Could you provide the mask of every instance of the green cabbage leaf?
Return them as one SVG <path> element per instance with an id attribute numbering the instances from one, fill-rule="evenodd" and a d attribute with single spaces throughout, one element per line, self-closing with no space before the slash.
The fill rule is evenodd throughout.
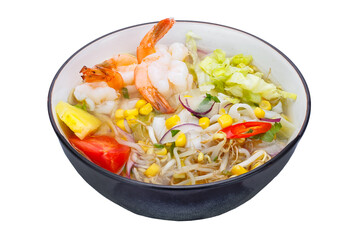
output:
<path id="1" fill-rule="evenodd" d="M 229 95 L 235 99 L 239 99 L 244 102 L 259 104 L 262 99 L 271 100 L 282 99 L 296 99 L 296 94 L 287 92 L 280 89 L 274 84 L 268 82 L 263 79 L 263 74 L 254 70 L 251 66 L 252 60 L 252 56 L 248 55 L 238 54 L 232 57 L 226 57 L 226 53 L 220 49 L 213 50 L 213 54 L 206 56 L 201 62 L 197 53 L 197 45 L 196 40 L 200 38 L 193 34 L 195 33 L 189 32 L 186 35 L 186 44 L 193 63 L 188 67 L 195 73 L 197 82 L 201 92 L 208 92 L 212 90 Z"/>

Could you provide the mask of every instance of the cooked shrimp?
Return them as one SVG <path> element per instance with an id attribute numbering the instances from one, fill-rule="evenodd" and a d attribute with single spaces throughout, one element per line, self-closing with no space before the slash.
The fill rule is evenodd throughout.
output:
<path id="1" fill-rule="evenodd" d="M 155 53 L 155 46 L 158 41 L 171 29 L 175 22 L 176 21 L 172 18 L 169 18 L 162 20 L 155 25 L 145 36 L 140 43 L 140 44 L 137 49 L 137 58 L 139 63 L 141 63 L 144 58 L 149 55 L 153 53 Z"/>
<path id="2" fill-rule="evenodd" d="M 134 73 L 135 77 L 135 83 L 136 87 L 143 97 L 155 108 L 163 113 L 172 113 L 175 111 L 170 105 L 167 101 L 160 93 L 152 84 L 149 78 L 148 73 L 148 66 L 159 57 L 155 56 L 152 58 L 145 58 L 142 63 L 137 66 Z"/>
<path id="3" fill-rule="evenodd" d="M 186 64 L 183 61 L 188 54 L 188 49 L 181 43 L 174 43 L 168 48 L 162 45 L 155 47 L 156 43 L 168 32 L 175 22 L 173 19 L 164 19 L 152 28 L 145 36 L 137 49 L 137 55 L 139 63 L 135 71 L 135 84 L 138 90 L 144 98 L 148 101 L 158 110 L 164 113 L 171 113 L 175 111 L 166 100 L 175 94 L 188 89 L 192 84 L 192 79 L 189 74 Z"/>
<path id="4" fill-rule="evenodd" d="M 135 84 L 134 83 L 134 71 L 136 67 L 138 62 L 136 57 L 134 55 L 128 54 L 120 54 L 116 56 L 105 61 L 100 64 L 96 65 L 97 66 L 103 67 L 111 69 L 120 73 L 123 79 L 125 87 L 126 86 Z"/>
<path id="5" fill-rule="evenodd" d="M 89 111 L 93 111 L 99 113 L 110 114 L 116 105 L 116 101 L 119 97 L 117 92 L 112 88 L 108 86 L 105 82 L 93 82 L 91 83 L 84 83 L 76 87 L 74 91 L 74 97 L 80 102 L 84 101 L 86 104 Z"/>
<path id="6" fill-rule="evenodd" d="M 80 73 L 82 73 L 82 77 L 84 81 L 89 83 L 94 82 L 105 82 L 109 85 L 108 86 L 118 91 L 119 90 L 124 87 L 124 81 L 122 77 L 118 72 L 114 71 L 111 69 L 100 66 L 96 66 L 92 68 L 89 68 L 85 66 L 81 69 Z"/>
<path id="7" fill-rule="evenodd" d="M 134 71 L 137 65 L 137 58 L 130 54 L 120 54 L 112 58 L 108 59 L 92 68 L 88 68 L 85 66 L 81 69 L 80 73 L 82 73 L 82 77 L 85 82 L 96 82 L 103 81 L 107 83 L 108 85 L 116 90 L 119 90 L 125 86 L 134 84 Z"/>

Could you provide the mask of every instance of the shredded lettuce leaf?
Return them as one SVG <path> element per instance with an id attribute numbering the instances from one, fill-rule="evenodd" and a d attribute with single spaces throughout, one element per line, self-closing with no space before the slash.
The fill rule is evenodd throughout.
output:
<path id="1" fill-rule="evenodd" d="M 275 84 L 266 82 L 263 78 L 263 74 L 259 72 L 255 72 L 253 68 L 250 67 L 252 62 L 252 56 L 248 55 L 238 54 L 232 57 L 226 57 L 226 54 L 223 50 L 219 49 L 214 50 L 213 53 L 207 56 L 200 62 L 197 52 L 196 39 L 200 39 L 193 33 L 189 31 L 186 35 L 186 45 L 189 50 L 190 55 L 193 61 L 192 66 L 196 75 L 199 87 L 201 92 L 208 92 L 214 89 L 218 92 L 226 94 L 235 99 L 241 99 L 243 102 L 259 104 L 262 99 L 271 100 L 283 98 L 296 99 L 296 94 L 280 90 Z"/>
<path id="2" fill-rule="evenodd" d="M 192 59 L 192 64 L 188 64 L 189 69 L 195 73 L 195 79 L 198 83 L 201 92 L 209 92 L 216 87 L 212 84 L 210 79 L 208 75 L 200 68 L 199 63 L 200 65 L 200 60 L 197 51 L 197 47 L 196 40 L 197 40 L 201 39 L 191 31 L 189 31 L 186 35 L 186 40 L 185 44 L 188 49 L 190 55 Z"/>

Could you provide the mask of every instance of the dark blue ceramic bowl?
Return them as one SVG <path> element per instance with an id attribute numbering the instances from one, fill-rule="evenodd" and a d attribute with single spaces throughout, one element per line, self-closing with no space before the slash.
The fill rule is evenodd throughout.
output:
<path id="1" fill-rule="evenodd" d="M 148 23 L 121 29 L 94 40 L 76 52 L 64 63 L 55 76 L 50 87 L 48 98 L 48 108 L 50 120 L 55 132 L 66 155 L 79 174 L 96 190 L 107 198 L 134 213 L 154 218 L 173 220 L 190 220 L 208 218 L 224 213 L 239 206 L 253 197 L 270 182 L 281 171 L 292 155 L 306 128 L 310 114 L 310 94 L 306 83 L 302 75 L 293 62 L 277 49 L 262 39 L 240 30 L 212 23 L 189 21 L 178 21 L 161 42 L 166 44 L 176 41 L 184 41 L 185 34 L 190 30 L 203 38 L 199 42 L 199 48 L 210 50 L 218 48 L 225 50 L 229 54 L 243 53 L 252 55 L 256 65 L 265 72 L 271 67 L 271 77 L 279 83 L 285 90 L 296 93 L 298 98 L 289 108 L 289 115 L 297 129 L 286 147 L 277 155 L 265 164 L 245 174 L 229 179 L 211 183 L 191 186 L 171 186 L 157 185 L 140 182 L 122 177 L 107 171 L 89 161 L 72 147 L 67 140 L 56 116 L 54 107 L 61 100 L 66 101 L 71 90 L 82 81 L 78 71 L 85 65 L 94 65 L 121 52 L 134 53 L 138 43 L 154 23 Z"/>

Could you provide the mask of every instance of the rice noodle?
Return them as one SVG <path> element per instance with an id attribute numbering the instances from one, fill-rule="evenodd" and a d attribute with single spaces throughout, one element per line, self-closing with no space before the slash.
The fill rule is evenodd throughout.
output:
<path id="1" fill-rule="evenodd" d="M 221 172 L 226 169 L 227 164 L 228 162 L 229 156 L 229 152 L 226 152 L 224 155 L 224 157 L 222 159 L 219 170 Z"/>
<path id="2" fill-rule="evenodd" d="M 212 152 L 215 148 L 216 149 L 217 146 L 215 145 L 216 146 L 208 147 L 206 145 L 206 147 L 202 152 L 205 154 Z"/>
<path id="3" fill-rule="evenodd" d="M 120 138 L 119 136 L 115 136 L 115 140 L 120 144 L 128 146 L 135 149 L 140 153 L 144 154 L 145 153 L 144 151 L 139 144 L 132 142 L 126 141 Z"/>
<path id="4" fill-rule="evenodd" d="M 139 158 L 135 158 L 137 159 L 132 159 L 132 161 L 133 161 L 137 164 L 147 165 L 151 162 L 146 160 L 142 160 Z"/>
<path id="5" fill-rule="evenodd" d="M 141 181 L 140 175 L 139 174 L 136 168 L 132 168 L 134 169 L 132 170 L 136 180 Z"/>
<path id="6" fill-rule="evenodd" d="M 212 124 L 216 122 L 217 122 L 218 118 L 222 115 L 219 114 L 215 114 L 217 115 L 213 115 L 210 119 L 210 124 Z"/>
<path id="7" fill-rule="evenodd" d="M 140 169 L 144 169 L 144 170 L 148 168 L 150 166 L 148 165 L 143 165 L 135 163 L 134 166 L 138 168 L 139 168 L 140 171 L 143 171 Z"/>
<path id="8" fill-rule="evenodd" d="M 178 149 L 176 146 L 173 150 L 174 156 L 177 163 L 177 168 L 180 169 L 181 169 L 181 161 L 178 153 Z"/>
<path id="9" fill-rule="evenodd" d="M 191 181 L 192 180 L 188 179 L 186 180 L 185 180 L 179 183 L 173 185 L 186 185 L 190 183 Z"/>
<path id="10" fill-rule="evenodd" d="M 207 133 L 212 132 L 216 132 L 220 130 L 221 128 L 220 124 L 219 123 L 215 123 L 211 125 L 207 128 L 206 128 L 204 132 Z"/>
<path id="11" fill-rule="evenodd" d="M 236 103 L 238 104 L 234 104 L 229 110 L 229 113 L 228 113 L 232 118 L 236 118 L 237 119 L 241 118 L 242 113 L 246 114 L 247 115 L 253 119 L 256 119 L 256 117 L 253 110 L 250 106 L 250 105 L 242 103 Z M 243 108 L 246 109 L 239 112 L 238 110 L 239 108 Z"/>
<path id="12" fill-rule="evenodd" d="M 224 146 L 226 142 L 226 139 L 225 139 L 219 143 L 213 151 L 211 155 L 211 159 L 214 160 L 218 155 L 219 157 L 219 152 L 221 151 Z"/>
<path id="13" fill-rule="evenodd" d="M 189 176 L 191 184 L 194 185 L 195 185 L 196 181 L 194 175 L 190 172 L 188 172 L 187 175 Z"/>
<path id="14" fill-rule="evenodd" d="M 185 173 L 189 171 L 195 170 L 195 169 L 199 168 L 199 164 L 192 164 L 194 165 L 190 165 L 182 167 L 176 171 L 174 172 L 179 173 Z"/>
<path id="15" fill-rule="evenodd" d="M 248 150 L 244 148 L 239 148 L 238 151 L 240 154 L 245 154 L 247 160 L 250 156 L 250 154 Z"/>
<path id="16" fill-rule="evenodd" d="M 191 165 L 191 163 L 189 159 L 190 158 L 186 158 L 184 161 L 185 166 L 187 166 Z"/>
<path id="17" fill-rule="evenodd" d="M 196 181 L 203 180 L 210 178 L 215 176 L 215 173 L 211 173 L 204 175 L 195 177 L 195 179 Z"/>
<path id="18" fill-rule="evenodd" d="M 251 157 L 244 161 L 238 164 L 239 165 L 243 167 L 247 167 L 248 166 L 264 154 L 265 154 L 267 153 L 263 150 L 259 150 L 255 152 Z"/>
<path id="19" fill-rule="evenodd" d="M 152 126 L 146 126 L 147 130 L 148 130 L 149 136 L 153 144 L 159 143 L 158 142 L 155 136 L 155 132 Z"/>
<path id="20" fill-rule="evenodd" d="M 171 160 L 163 167 L 161 171 L 161 175 L 163 175 L 177 162 L 175 161 L 177 160 L 173 159 Z"/>
<path id="21" fill-rule="evenodd" d="M 189 150 L 184 152 L 180 154 L 179 155 L 180 158 L 185 157 L 192 155 L 196 153 L 196 150 L 195 149 L 191 149 Z"/>
<path id="22" fill-rule="evenodd" d="M 196 171 L 203 172 L 212 172 L 215 170 L 211 168 L 198 167 L 200 168 L 196 168 Z"/>

